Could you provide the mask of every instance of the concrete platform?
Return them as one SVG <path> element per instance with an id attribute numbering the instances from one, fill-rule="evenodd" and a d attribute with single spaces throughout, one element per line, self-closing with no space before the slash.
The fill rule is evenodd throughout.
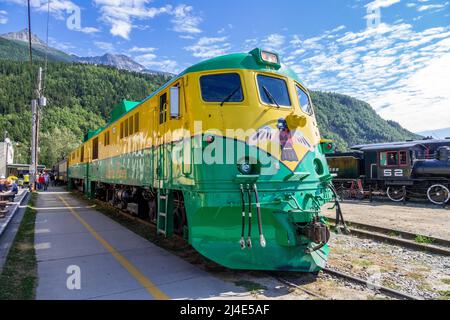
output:
<path id="1" fill-rule="evenodd" d="M 39 193 L 36 203 L 37 214 L 36 223 L 35 245 L 38 264 L 38 274 L 37 299 L 112 299 L 117 300 L 134 299 L 217 299 L 237 296 L 246 298 L 245 289 L 223 281 L 153 244 L 83 203 L 62 189 L 53 188 L 48 191 Z M 71 267 L 80 270 L 80 289 L 68 289 L 67 282 L 69 278 L 73 280 L 75 274 L 67 272 Z M 252 298 L 249 293 L 247 298 Z"/>

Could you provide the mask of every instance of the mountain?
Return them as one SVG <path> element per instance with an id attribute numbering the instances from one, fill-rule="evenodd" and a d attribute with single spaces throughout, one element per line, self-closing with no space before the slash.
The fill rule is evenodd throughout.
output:
<path id="1" fill-rule="evenodd" d="M 44 60 L 47 52 L 48 59 L 53 61 L 72 62 L 85 63 L 99 65 L 106 65 L 115 67 L 122 70 L 150 74 L 160 74 L 168 76 L 173 76 L 173 74 L 162 71 L 151 70 L 147 69 L 142 65 L 138 63 L 131 58 L 125 55 L 107 53 L 101 56 L 83 57 L 79 57 L 75 55 L 70 55 L 60 50 L 50 47 L 47 48 L 46 43 L 33 34 L 31 34 L 33 55 L 36 60 Z M 22 61 L 29 59 L 28 38 L 28 29 L 24 29 L 17 32 L 12 32 L 0 35 L 0 59 L 6 59 Z"/>
<path id="2" fill-rule="evenodd" d="M 442 139 L 448 137 L 450 137 L 450 127 L 448 128 L 424 131 L 417 134 L 424 136 L 430 136 L 434 138 Z"/>
<path id="3" fill-rule="evenodd" d="M 106 53 L 102 56 L 86 57 L 76 57 L 76 61 L 83 63 L 108 65 L 116 67 L 119 69 L 127 70 L 131 71 L 142 72 L 146 71 L 146 68 L 133 60 L 129 57 L 125 55 L 118 55 Z"/>
<path id="4" fill-rule="evenodd" d="M 26 42 L 28 43 L 29 39 L 28 41 L 29 35 L 28 28 L 27 28 L 17 32 L 12 32 L 1 35 L 1 37 L 5 38 L 5 39 L 17 41 Z M 46 47 L 46 43 L 41 40 L 35 34 L 31 34 L 31 40 L 32 44 Z"/>
<path id="5" fill-rule="evenodd" d="M 382 119 L 369 104 L 365 102 L 352 97 L 336 93 L 315 91 L 311 93 L 312 100 L 316 110 L 316 114 L 322 136 L 335 141 L 337 145 L 337 150 L 344 151 L 354 145 L 361 144 L 383 142 L 404 141 L 408 139 L 418 139 L 422 137 L 405 129 L 399 124 L 393 121 Z"/>
<path id="6" fill-rule="evenodd" d="M 27 61 L 29 58 L 28 35 L 27 28 L 17 33 L 8 33 L 0 36 L 0 59 L 4 59 L 20 61 Z M 52 61 L 72 62 L 74 60 L 72 56 L 59 50 L 49 47 L 47 50 L 46 44 L 34 35 L 32 35 L 32 48 L 33 58 L 36 60 L 44 60 L 47 54 L 48 59 Z"/>

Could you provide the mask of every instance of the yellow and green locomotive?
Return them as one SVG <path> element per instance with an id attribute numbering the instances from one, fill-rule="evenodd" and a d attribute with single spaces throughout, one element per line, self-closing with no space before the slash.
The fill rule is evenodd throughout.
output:
<path id="1" fill-rule="evenodd" d="M 324 154 L 334 151 L 332 143 L 321 139 L 309 94 L 294 72 L 280 63 L 278 54 L 256 48 L 248 53 L 229 54 L 204 61 L 188 68 L 141 102 L 124 101 L 113 109 L 109 123 L 96 131 L 88 133 L 83 144 L 70 154 L 68 174 L 71 187 L 81 189 L 89 196 L 98 198 L 156 223 L 158 234 L 169 237 L 175 233 L 181 235 L 202 255 L 224 266 L 237 269 L 286 270 L 314 272 L 325 266 L 329 249 L 327 245 L 330 233 L 324 219 L 320 214 L 320 207 L 334 197 L 330 187 L 331 177 Z"/>

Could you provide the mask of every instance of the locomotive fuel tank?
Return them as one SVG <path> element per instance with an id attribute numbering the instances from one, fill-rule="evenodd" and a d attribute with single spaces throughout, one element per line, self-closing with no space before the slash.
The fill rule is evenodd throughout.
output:
<path id="1" fill-rule="evenodd" d="M 413 173 L 416 177 L 429 176 L 450 177 L 450 158 L 449 160 L 450 152 L 450 148 L 447 147 L 443 147 L 438 149 L 437 155 L 437 159 L 427 160 L 419 160 L 415 162 L 413 169 Z"/>

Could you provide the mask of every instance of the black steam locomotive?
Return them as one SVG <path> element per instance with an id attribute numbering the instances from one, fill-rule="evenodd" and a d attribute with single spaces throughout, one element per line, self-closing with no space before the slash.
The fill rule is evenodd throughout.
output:
<path id="1" fill-rule="evenodd" d="M 333 182 L 337 191 L 343 199 L 354 198 L 361 199 L 368 195 L 379 194 L 386 195 L 394 202 L 404 201 L 408 198 L 427 197 L 433 204 L 444 204 L 450 201 L 450 138 L 439 140 L 427 138 L 423 140 L 361 145 L 356 145 L 351 148 L 355 152 L 329 154 L 327 158 L 330 169 L 335 175 Z"/>

